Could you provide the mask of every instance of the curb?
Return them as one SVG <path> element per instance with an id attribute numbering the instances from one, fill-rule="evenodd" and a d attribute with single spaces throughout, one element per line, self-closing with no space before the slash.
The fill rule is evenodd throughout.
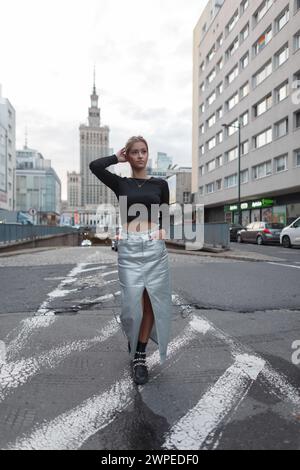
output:
<path id="1" fill-rule="evenodd" d="M 242 255 L 238 255 L 221 253 L 207 252 L 184 250 L 179 250 L 172 248 L 168 248 L 168 251 L 172 253 L 189 255 L 206 257 L 210 257 L 228 259 L 238 260 L 245 261 L 255 262 L 278 261 L 282 261 L 278 258 L 272 258 L 274 257 L 266 258 L 261 258 L 249 257 Z"/>

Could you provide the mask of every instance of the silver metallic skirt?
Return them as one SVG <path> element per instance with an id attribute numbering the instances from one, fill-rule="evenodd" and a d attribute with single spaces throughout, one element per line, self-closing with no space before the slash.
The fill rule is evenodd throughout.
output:
<path id="1" fill-rule="evenodd" d="M 152 305 L 154 317 L 154 324 L 150 336 L 153 341 L 158 344 L 161 364 L 166 360 L 167 348 L 170 336 L 172 300 L 171 291 L 171 282 L 167 249 L 164 239 L 151 239 L 151 234 L 158 229 L 150 229 L 139 232 L 131 232 L 121 228 L 121 238 L 118 243 L 118 271 L 121 293 L 121 312 L 120 317 L 122 329 L 131 345 L 131 358 L 133 359 L 136 350 L 143 313 L 143 293 L 146 288 Z"/>

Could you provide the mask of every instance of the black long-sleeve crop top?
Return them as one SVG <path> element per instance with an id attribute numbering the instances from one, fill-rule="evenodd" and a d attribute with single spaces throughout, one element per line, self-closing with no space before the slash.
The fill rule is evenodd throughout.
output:
<path id="1" fill-rule="evenodd" d="M 119 202 L 120 202 L 119 196 L 127 196 L 126 205 L 120 204 L 121 224 L 131 221 L 138 217 L 142 220 L 146 220 L 142 210 L 133 211 L 136 215 L 128 215 L 128 211 L 133 204 L 143 204 L 147 210 L 147 221 L 158 223 L 160 230 L 163 226 L 162 221 L 169 217 L 169 187 L 167 181 L 161 178 L 156 177 L 152 177 L 145 182 L 142 187 L 138 187 L 137 183 L 141 184 L 146 179 L 136 178 L 122 177 L 113 173 L 106 169 L 110 165 L 118 163 L 118 158 L 114 153 L 113 155 L 96 159 L 89 164 L 89 168 L 95 176 L 115 193 Z M 154 205 L 152 209 L 154 214 L 155 220 L 151 216 L 151 209 L 153 203 Z M 163 204 L 162 210 L 157 206 Z M 164 223 L 164 228 L 169 226 Z"/>

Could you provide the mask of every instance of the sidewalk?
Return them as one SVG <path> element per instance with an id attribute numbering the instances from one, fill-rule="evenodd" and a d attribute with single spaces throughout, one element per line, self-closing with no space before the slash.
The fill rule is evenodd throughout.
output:
<path id="1" fill-rule="evenodd" d="M 205 246 L 203 250 L 193 251 L 195 250 L 185 250 L 182 246 L 179 248 L 173 248 L 167 245 L 168 252 L 172 253 L 188 255 L 210 257 L 231 259 L 245 261 L 261 262 L 270 261 L 282 261 L 282 258 L 270 256 L 248 251 L 235 250 L 229 249 L 227 250 Z"/>
<path id="2" fill-rule="evenodd" d="M 267 261 L 281 261 L 281 258 L 273 257 L 252 252 L 236 250 L 225 250 L 206 246 L 203 250 L 196 251 L 190 250 L 185 250 L 182 245 L 177 248 L 172 248 L 168 242 L 167 247 L 168 252 L 178 254 L 208 257 L 222 258 L 238 260 L 245 261 L 262 262 Z M 56 249 L 65 248 L 62 246 L 58 246 L 56 247 L 46 247 L 34 248 L 19 250 L 5 252 L 0 254 L 0 258 L 5 257 L 14 256 L 52 250 Z"/>

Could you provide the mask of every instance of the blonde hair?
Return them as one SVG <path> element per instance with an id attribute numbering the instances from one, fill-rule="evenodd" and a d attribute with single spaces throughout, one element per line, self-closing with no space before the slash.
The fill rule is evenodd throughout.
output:
<path id="1" fill-rule="evenodd" d="M 147 148 L 147 151 L 149 154 L 148 145 L 145 139 L 141 136 L 132 136 L 131 139 L 130 137 L 126 143 L 125 148 L 126 155 L 128 155 L 128 153 L 133 144 L 137 142 L 141 142 L 145 143 L 145 144 Z"/>

